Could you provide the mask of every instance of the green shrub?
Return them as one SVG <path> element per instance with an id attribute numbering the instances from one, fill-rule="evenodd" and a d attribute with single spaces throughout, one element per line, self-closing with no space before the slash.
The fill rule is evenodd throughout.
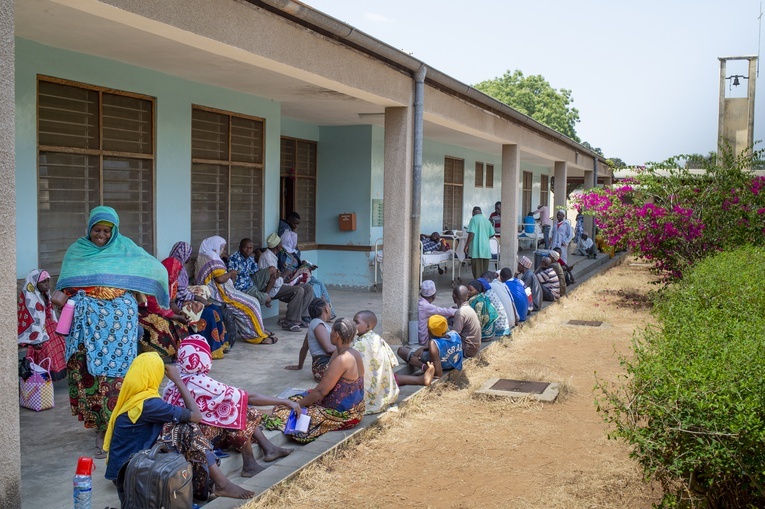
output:
<path id="1" fill-rule="evenodd" d="M 663 507 L 765 507 L 765 302 L 765 249 L 761 247 L 744 247 L 734 251 L 721 253 L 701 262 L 680 282 L 667 289 L 655 308 L 660 324 L 637 333 L 633 342 L 633 357 L 620 359 L 627 373 L 617 384 L 599 383 L 598 409 L 613 428 L 610 437 L 624 440 L 632 446 L 632 454 L 643 467 L 646 479 L 660 481 L 664 490 Z"/>

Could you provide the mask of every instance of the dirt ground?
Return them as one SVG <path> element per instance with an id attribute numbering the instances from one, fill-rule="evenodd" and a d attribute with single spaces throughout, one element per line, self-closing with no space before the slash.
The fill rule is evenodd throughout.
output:
<path id="1" fill-rule="evenodd" d="M 621 371 L 616 353 L 628 353 L 633 332 L 652 320 L 646 294 L 656 288 L 646 267 L 628 258 L 624 263 L 584 283 L 572 295 L 544 311 L 531 326 L 515 333 L 511 342 L 493 345 L 480 361 L 471 363 L 456 382 L 438 384 L 398 412 L 389 412 L 382 425 L 364 432 L 354 443 L 301 472 L 299 476 L 251 504 L 246 509 L 286 507 L 445 508 L 648 508 L 662 497 L 658 487 L 643 483 L 637 464 L 629 458 L 627 445 L 607 439 L 607 427 L 595 409 L 595 379 L 616 380 Z M 555 404 L 489 398 L 474 394 L 487 379 L 495 377 L 560 382 L 561 395 Z M 564 323 L 571 319 L 604 321 L 602 327 L 574 326 Z"/>

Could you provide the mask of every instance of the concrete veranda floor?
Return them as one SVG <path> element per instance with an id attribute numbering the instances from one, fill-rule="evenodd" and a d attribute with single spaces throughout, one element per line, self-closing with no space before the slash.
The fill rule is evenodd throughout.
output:
<path id="1" fill-rule="evenodd" d="M 86 429 L 71 415 L 68 404 L 68 388 L 65 380 L 55 383 L 55 408 L 38 413 L 20 407 L 22 490 L 22 507 L 26 509 L 72 508 L 72 480 L 78 456 L 92 456 L 95 445 L 95 431 Z M 223 382 L 250 391 L 274 396 L 289 388 L 311 389 L 314 385 L 309 358 L 302 371 L 287 371 L 283 366 L 296 363 L 305 332 L 292 333 L 279 329 L 276 317 L 266 319 L 266 326 L 278 334 L 279 340 L 276 345 L 251 345 L 239 342 L 225 358 L 214 362 L 211 376 Z M 260 493 L 293 474 L 353 434 L 376 421 L 379 416 L 367 416 L 359 427 L 350 431 L 329 433 L 309 445 L 286 444 L 296 450 L 289 456 L 269 464 L 265 471 L 250 479 L 243 479 L 238 475 L 241 468 L 241 457 L 232 451 L 230 457 L 223 460 L 221 466 L 233 482 Z M 382 308 L 382 292 L 329 288 L 337 317 L 351 317 L 360 309 L 370 309 L 380 316 Z M 104 478 L 105 460 L 95 460 L 96 468 L 93 477 L 93 509 L 120 507 L 116 487 Z M 569 255 L 578 284 L 609 266 L 609 255 L 599 254 L 596 261 Z M 438 290 L 436 305 L 447 307 L 451 305 L 451 273 L 440 275 L 433 270 L 427 270 L 424 278 L 435 280 Z M 243 502 L 226 499 L 215 499 L 204 505 L 209 509 L 235 508 Z M 284 436 L 278 432 L 265 432 L 271 441 L 278 444 L 284 443 Z M 422 388 L 402 387 L 400 402 Z M 472 280 L 468 264 L 462 267 L 462 283 Z M 531 250 L 520 253 L 532 257 Z M 281 304 L 281 316 L 286 307 Z M 381 323 L 376 329 L 381 332 Z M 261 452 L 256 448 L 256 457 Z"/>

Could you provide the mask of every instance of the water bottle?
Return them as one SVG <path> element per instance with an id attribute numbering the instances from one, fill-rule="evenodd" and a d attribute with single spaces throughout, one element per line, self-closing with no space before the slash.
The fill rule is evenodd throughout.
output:
<path id="1" fill-rule="evenodd" d="M 56 330 L 57 333 L 66 336 L 70 333 L 74 312 L 75 304 L 73 300 L 69 299 L 62 310 L 60 315 L 58 324 Z"/>
<path id="2" fill-rule="evenodd" d="M 92 479 L 91 474 L 94 469 L 93 459 L 89 457 L 80 457 L 78 461 L 76 473 L 73 479 L 73 489 L 74 509 L 91 509 L 92 483 Z"/>

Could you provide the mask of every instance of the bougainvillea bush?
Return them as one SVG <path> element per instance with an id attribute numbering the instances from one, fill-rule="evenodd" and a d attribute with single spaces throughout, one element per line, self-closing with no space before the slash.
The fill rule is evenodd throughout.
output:
<path id="1" fill-rule="evenodd" d="M 728 152 L 718 159 L 718 164 L 705 162 L 702 169 L 690 170 L 683 167 L 683 162 L 688 156 L 677 156 L 660 163 L 650 163 L 646 166 L 635 168 L 635 176 L 607 188 L 594 188 L 575 199 L 575 204 L 586 214 L 594 215 L 599 231 L 609 245 L 629 247 L 635 254 L 651 262 L 655 271 L 661 274 L 667 283 L 681 278 L 685 270 L 710 254 L 748 244 L 765 246 L 765 176 L 759 176 L 749 168 L 764 155 L 761 149 L 750 156 L 745 153 L 735 157 Z"/>

